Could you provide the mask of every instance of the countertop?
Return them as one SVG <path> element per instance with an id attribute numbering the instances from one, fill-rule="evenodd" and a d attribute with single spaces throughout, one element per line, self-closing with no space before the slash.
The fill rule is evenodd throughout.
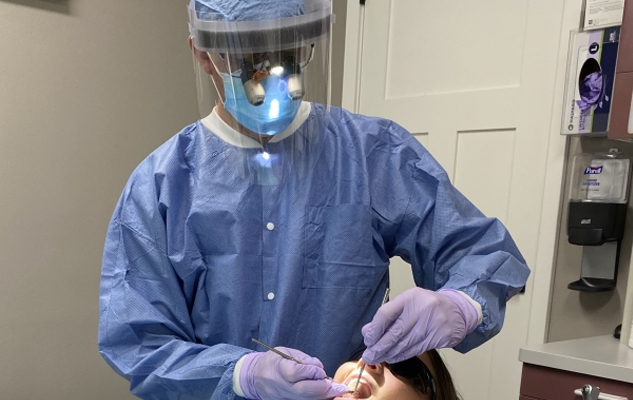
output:
<path id="1" fill-rule="evenodd" d="M 633 383 L 633 350 L 610 335 L 601 336 L 528 346 L 520 349 L 519 358 L 520 362 L 595 376 L 623 382 Z"/>

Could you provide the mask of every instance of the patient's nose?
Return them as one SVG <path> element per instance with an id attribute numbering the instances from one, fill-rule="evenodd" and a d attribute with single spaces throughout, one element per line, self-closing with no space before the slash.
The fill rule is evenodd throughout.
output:
<path id="1" fill-rule="evenodd" d="M 382 375 L 385 367 L 384 366 L 383 364 L 373 365 L 368 365 L 370 364 L 366 365 L 365 370 L 369 372 L 373 375 Z"/>

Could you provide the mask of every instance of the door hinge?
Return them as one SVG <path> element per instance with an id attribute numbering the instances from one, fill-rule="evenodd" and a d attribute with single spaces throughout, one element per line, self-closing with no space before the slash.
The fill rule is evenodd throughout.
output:
<path id="1" fill-rule="evenodd" d="M 366 0 L 360 0 L 360 4 L 363 5 L 365 5 Z"/>

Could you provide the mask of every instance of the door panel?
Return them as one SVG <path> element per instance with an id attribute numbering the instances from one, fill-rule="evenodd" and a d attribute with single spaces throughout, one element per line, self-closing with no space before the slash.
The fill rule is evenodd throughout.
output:
<path id="1" fill-rule="evenodd" d="M 461 1 L 443 2 L 421 1 L 392 1 L 389 12 L 391 16 L 389 36 L 389 51 L 387 59 L 388 78 L 387 83 L 387 98 L 407 97 L 432 94 L 485 90 L 490 88 L 515 87 L 521 83 L 522 52 L 526 20 L 527 1 L 485 0 L 474 2 Z M 413 38 L 411 27 L 416 27 Z"/>
<path id="2" fill-rule="evenodd" d="M 485 215 L 494 215 L 504 223 L 507 219 L 508 203 L 510 192 L 513 167 L 513 157 L 515 142 L 515 131 L 506 130 L 502 131 L 482 132 L 461 132 L 457 135 L 456 166 L 454 183 Z"/>
<path id="3" fill-rule="evenodd" d="M 445 169 L 458 189 L 487 215 L 497 217 L 507 226 L 535 274 L 547 161 L 564 1 L 538 0 L 499 0 L 434 2 L 414 0 L 368 0 L 360 12 L 358 97 L 355 102 L 360 113 L 379 116 L 394 120 L 416 135 Z M 506 319 L 502 333 L 488 343 L 464 355 L 451 350 L 442 351 L 464 400 L 495 399 L 504 400 L 518 397 L 521 369 L 517 351 L 527 343 L 532 289 L 529 284 L 526 293 L 515 297 L 507 305 Z M 394 259 L 390 270 L 394 296 L 413 285 L 409 267 L 399 259 Z"/>

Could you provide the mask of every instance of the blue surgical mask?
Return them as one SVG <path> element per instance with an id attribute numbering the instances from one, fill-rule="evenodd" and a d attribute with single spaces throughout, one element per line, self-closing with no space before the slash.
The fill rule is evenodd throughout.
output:
<path id="1" fill-rule="evenodd" d="M 285 130 L 294 120 L 302 100 L 292 100 L 287 93 L 285 79 L 271 75 L 261 82 L 264 88 L 266 96 L 264 103 L 258 106 L 253 106 L 247 99 L 241 79 L 225 73 L 221 73 L 224 85 L 226 101 L 225 99 L 224 106 L 238 122 L 251 131 L 264 135 L 275 135 Z"/>

